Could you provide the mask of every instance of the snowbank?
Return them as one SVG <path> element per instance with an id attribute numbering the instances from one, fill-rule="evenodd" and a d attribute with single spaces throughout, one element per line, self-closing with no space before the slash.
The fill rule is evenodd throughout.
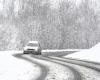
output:
<path id="1" fill-rule="evenodd" d="M 39 67 L 36 66 L 36 64 L 32 64 L 26 61 L 19 59 L 16 58 L 12 56 L 13 52 L 9 51 L 1 51 L 0 54 L 0 80 L 31 80 L 37 78 L 39 75 L 40 70 Z"/>
<path id="2" fill-rule="evenodd" d="M 66 56 L 63 56 L 67 58 L 81 59 L 95 62 L 99 62 L 100 64 L 100 43 L 99 43 L 90 49 L 78 52 L 71 54 L 70 54 Z"/>

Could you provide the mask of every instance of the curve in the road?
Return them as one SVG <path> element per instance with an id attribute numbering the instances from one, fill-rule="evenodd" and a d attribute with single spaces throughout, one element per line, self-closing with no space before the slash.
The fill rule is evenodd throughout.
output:
<path id="1" fill-rule="evenodd" d="M 98 72 L 100 72 L 100 65 L 95 63 L 95 65 L 93 61 L 93 63 L 91 62 L 90 62 L 86 61 L 88 62 L 84 61 L 80 60 L 81 61 L 78 60 L 66 58 L 54 57 L 56 58 L 49 57 L 52 59 L 54 59 L 66 62 L 78 65 L 86 67 L 94 70 Z M 98 68 L 98 66 L 99 66 L 99 67 Z"/>
<path id="2" fill-rule="evenodd" d="M 79 71 L 82 76 L 83 80 L 100 80 L 100 72 L 98 71 L 98 67 L 97 69 L 93 67 L 93 68 L 91 67 L 93 66 L 89 67 L 86 65 L 87 66 L 83 65 L 82 65 L 74 63 L 74 61 L 71 62 L 70 60 L 70 62 L 66 60 L 63 60 L 63 58 L 55 57 L 50 57 L 52 56 L 48 57 L 53 60 L 59 61 L 59 62 L 70 65 L 71 66 L 78 71 Z M 91 75 L 92 75 L 92 76 L 91 77 Z"/>
<path id="3" fill-rule="evenodd" d="M 24 57 L 24 54 L 14 54 L 13 56 L 17 58 L 23 59 L 30 62 L 38 65 L 41 69 L 42 74 L 35 80 L 44 80 L 47 75 L 48 71 L 48 68 L 41 64 L 39 64 L 39 63 L 28 58 Z"/>
<path id="4" fill-rule="evenodd" d="M 100 65 L 100 63 L 98 62 L 89 61 L 85 60 L 78 59 L 70 58 L 62 57 L 60 58 L 66 59 L 78 61 L 89 63 L 97 65 Z"/>
<path id="5" fill-rule="evenodd" d="M 59 64 L 66 67 L 70 69 L 74 75 L 74 80 L 82 80 L 82 78 L 80 74 L 77 70 L 70 66 L 59 62 L 51 59 L 49 57 L 37 56 L 31 55 L 32 57 L 43 60 L 48 61 Z"/>

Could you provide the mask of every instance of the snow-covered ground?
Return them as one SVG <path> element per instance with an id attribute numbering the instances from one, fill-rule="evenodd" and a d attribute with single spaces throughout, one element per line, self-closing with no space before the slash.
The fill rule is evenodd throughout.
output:
<path id="1" fill-rule="evenodd" d="M 63 57 L 70 58 L 79 59 L 91 61 L 95 62 L 99 62 L 100 64 L 100 43 L 98 43 L 98 44 L 87 50 L 85 50 L 71 54 L 65 56 Z"/>
<path id="2" fill-rule="evenodd" d="M 48 68 L 48 73 L 46 77 L 44 80 L 74 80 L 74 75 L 73 72 L 67 67 L 54 62 L 52 62 L 52 60 L 48 58 L 45 57 L 42 57 L 40 56 L 40 59 L 38 55 L 38 58 L 34 58 L 34 57 L 28 55 L 28 56 L 25 57 L 32 59 L 34 61 L 38 62 L 39 64 L 43 65 Z M 41 58 L 43 58 L 41 59 Z M 43 60 L 42 60 L 43 59 Z M 50 61 L 49 61 L 50 60 Z"/>
<path id="3" fill-rule="evenodd" d="M 16 57 L 12 56 L 14 52 L 19 52 L 20 54 L 20 51 L 0 51 L 0 80 L 33 80 L 31 79 L 35 80 L 40 74 L 40 69 L 37 65 L 36 67 L 36 64 L 32 64 L 24 60 L 15 58 Z"/>

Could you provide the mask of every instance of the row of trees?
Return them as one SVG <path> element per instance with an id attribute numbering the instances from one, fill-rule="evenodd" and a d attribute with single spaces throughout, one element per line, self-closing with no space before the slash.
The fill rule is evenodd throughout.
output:
<path id="1" fill-rule="evenodd" d="M 95 11 L 95 8 L 92 8 L 89 1 L 91 0 L 85 0 L 81 1 L 80 5 L 78 6 L 73 3 L 73 2 L 65 0 L 67 1 L 65 1 L 59 2 L 59 6 L 56 7 L 58 8 L 51 8 L 52 5 L 51 5 L 49 1 L 46 1 L 43 3 L 44 0 L 5 0 L 6 1 L 2 3 L 4 7 L 6 5 L 6 8 L 3 9 L 3 14 L 0 14 L 0 50 L 18 49 L 22 49 L 29 40 L 38 40 L 40 43 L 42 48 L 44 49 L 71 48 L 88 48 L 100 41 L 99 34 L 100 34 L 99 23 L 99 17 L 98 12 Z M 7 2 L 8 1 L 9 4 L 6 4 Z"/>

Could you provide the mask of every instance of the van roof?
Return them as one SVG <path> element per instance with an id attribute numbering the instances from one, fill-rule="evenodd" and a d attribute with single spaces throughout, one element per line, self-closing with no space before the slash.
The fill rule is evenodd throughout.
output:
<path id="1" fill-rule="evenodd" d="M 38 41 L 29 41 L 29 43 L 38 43 Z"/>

